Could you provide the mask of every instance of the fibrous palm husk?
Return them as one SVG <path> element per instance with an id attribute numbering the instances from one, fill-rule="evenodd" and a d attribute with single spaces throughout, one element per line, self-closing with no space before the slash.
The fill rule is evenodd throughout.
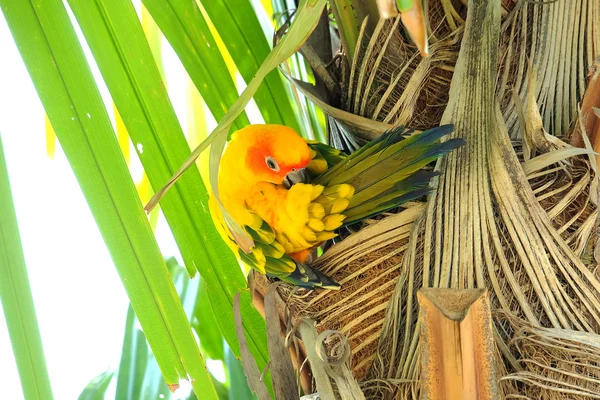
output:
<path id="1" fill-rule="evenodd" d="M 517 118 L 511 98 L 511 91 L 515 89 L 522 99 L 528 91 L 527 68 L 529 61 L 532 67 L 529 73 L 537 76 L 535 83 L 535 101 L 542 106 L 541 111 L 544 128 L 558 137 L 564 134 L 577 122 L 577 106 L 585 93 L 587 70 L 600 52 L 600 28 L 597 23 L 600 19 L 600 3 L 596 0 L 561 0 L 554 2 L 540 2 L 514 1 L 514 7 L 503 23 L 499 62 L 501 67 L 499 71 L 497 91 L 508 128 L 512 137 L 516 136 Z"/>
<path id="2" fill-rule="evenodd" d="M 535 101 L 543 106 L 541 111 L 544 128 L 558 137 L 564 134 L 576 123 L 577 105 L 585 92 L 587 69 L 600 52 L 600 29 L 595 21 L 600 20 L 600 2 L 592 0 L 537 2 L 506 0 L 501 3 L 501 24 L 496 91 L 510 136 L 514 138 L 518 137 L 518 119 L 512 96 L 514 89 L 522 99 L 528 92 L 527 76 L 534 73 L 538 78 L 535 82 Z M 361 34 L 353 62 L 347 73 L 342 69 L 347 88 L 342 94 L 341 109 L 377 121 L 424 130 L 439 124 L 447 102 L 450 84 L 461 42 L 467 9 L 466 1 L 450 0 L 431 0 L 427 2 L 431 46 L 429 58 L 419 58 L 417 48 L 407 40 L 399 24 L 399 19 L 380 21 L 370 35 Z"/>
<path id="3" fill-rule="evenodd" d="M 327 250 L 317 261 L 317 267 L 343 285 L 341 291 L 309 291 L 282 285 L 277 289 L 281 298 L 280 311 L 284 334 L 290 338 L 290 333 L 301 327 L 302 341 L 291 347 L 292 360 L 300 373 L 300 380 L 306 394 L 318 389 L 319 380 L 326 383 L 325 390 L 340 393 L 339 382 L 351 381 L 348 376 L 335 372 L 329 362 L 313 355 L 309 363 L 303 362 L 306 358 L 310 359 L 313 343 L 318 334 L 333 333 L 343 336 L 349 352 L 347 361 L 348 371 L 359 381 L 364 378 L 375 353 L 388 302 L 392 294 L 399 275 L 403 254 L 406 249 L 411 226 L 425 208 L 424 203 L 411 203 L 401 212 L 380 216 L 380 219 L 366 221 L 361 229 L 346 236 Z M 251 283 L 255 306 L 263 313 L 266 294 L 272 284 L 261 274 L 253 273 Z M 332 350 L 331 344 L 323 343 L 324 348 Z M 331 383 L 326 377 L 325 371 L 329 371 Z M 310 328 L 305 324 L 307 319 L 311 319 Z M 310 335 L 308 345 L 305 335 Z M 312 379 L 316 385 L 311 385 Z"/>
<path id="4" fill-rule="evenodd" d="M 324 255 L 318 259 L 315 266 L 338 281 L 342 286 L 340 291 L 319 291 L 307 292 L 303 290 L 296 291 L 292 297 L 292 287 L 280 287 L 280 293 L 283 299 L 288 299 L 288 305 L 294 309 L 294 319 L 311 318 L 317 322 L 316 327 L 319 332 L 335 330 L 346 335 L 352 351 L 350 365 L 355 377 L 359 379 L 364 377 L 374 355 L 388 302 L 392 294 L 400 271 L 400 267 L 412 224 L 425 207 L 421 202 L 415 204 L 401 212 L 367 224 L 363 229 L 349 236 L 326 251 Z"/>
<path id="5" fill-rule="evenodd" d="M 598 230 L 598 173 L 596 159 L 591 153 L 591 144 L 585 136 L 584 148 L 576 148 L 547 133 L 543 127 L 541 115 L 533 92 L 529 92 L 526 97 L 526 104 L 523 108 L 519 99 L 515 97 L 519 117 L 521 121 L 520 135 L 523 139 L 520 148 L 522 167 L 531 186 L 532 192 L 553 223 L 557 231 L 575 254 L 587 265 L 597 261 L 593 256 Z M 535 76 L 530 76 L 530 86 L 534 86 Z M 583 135 L 587 136 L 584 128 L 582 126 Z M 519 146 L 516 149 L 519 154 Z"/>
<path id="6" fill-rule="evenodd" d="M 323 109 L 333 130 L 330 134 L 332 143 L 352 150 L 381 133 L 381 123 L 391 126 L 402 125 L 419 130 L 428 129 L 439 124 L 448 100 L 450 83 L 461 43 L 467 9 L 467 0 L 430 0 L 426 2 L 430 41 L 430 56 L 424 59 L 405 34 L 398 18 L 373 22 L 374 17 L 364 21 L 351 64 L 341 57 L 336 75 L 341 77 L 340 85 L 341 95 L 321 96 L 320 100 L 327 103 Z M 563 0 L 549 1 L 503 0 L 501 4 L 501 26 L 496 75 L 496 94 L 511 138 L 519 138 L 518 114 L 513 101 L 513 90 L 522 100 L 528 92 L 527 74 L 536 75 L 534 99 L 540 105 L 544 129 L 556 136 L 562 136 L 576 124 L 577 106 L 585 91 L 587 71 L 600 51 L 600 26 L 594 22 L 600 20 L 600 0 Z M 377 127 L 370 133 L 363 127 L 347 126 L 352 115 L 375 121 Z M 341 110 L 351 115 L 334 115 L 331 110 Z"/>
<path id="7" fill-rule="evenodd" d="M 415 379 L 419 373 L 418 336 L 416 326 L 415 289 L 422 287 L 445 287 L 456 288 L 487 287 L 491 294 L 492 307 L 526 320 L 531 324 L 593 332 L 600 332 L 600 283 L 595 275 L 577 256 L 560 235 L 548 214 L 540 205 L 515 154 L 494 93 L 496 71 L 492 66 L 496 65 L 500 32 L 500 5 L 493 1 L 477 0 L 470 3 L 465 32 L 450 92 L 449 102 L 441 123 L 453 122 L 456 127 L 455 135 L 465 138 L 468 144 L 439 162 L 437 168 L 441 172 L 436 191 L 429 199 L 427 212 L 416 222 L 403 263 L 403 270 L 388 310 L 377 355 L 369 376 L 379 379 Z M 498 333 L 498 346 L 503 350 L 513 333 L 509 326 L 496 326 Z M 503 351 L 511 363 L 518 365 L 518 361 L 509 352 Z"/>
<path id="8" fill-rule="evenodd" d="M 600 335 L 566 329 L 546 328 L 531 324 L 523 320 L 499 311 L 496 317 L 500 324 L 510 325 L 515 334 L 509 344 L 511 352 L 518 356 L 521 368 L 507 375 L 500 379 L 500 385 L 505 387 L 506 399 L 521 399 L 526 398 L 533 399 L 560 400 L 600 399 Z"/>
<path id="9" fill-rule="evenodd" d="M 580 78 L 598 50 L 598 29 L 591 18 L 598 13 L 600 2 L 587 0 L 580 7 L 564 0 L 547 4 L 506 1 L 501 5 L 492 1 L 473 1 L 474 9 L 467 13 L 466 1 L 429 1 L 429 17 L 434 36 L 431 59 L 420 59 L 399 31 L 396 21 L 379 22 L 371 39 L 364 36 L 347 75 L 347 87 L 338 110 L 389 124 L 403 123 L 410 127 L 425 128 L 452 121 L 457 126 L 456 135 L 467 138 L 467 145 L 438 164 L 441 176 L 425 213 L 405 227 L 400 239 L 371 250 L 368 233 L 354 233 L 356 241 L 342 242 L 324 254 L 319 267 L 345 285 L 340 293 L 295 293 L 291 300 L 298 315 L 315 317 L 318 330 L 337 329 L 347 335 L 353 352 L 352 365 L 355 376 L 362 380 L 368 367 L 367 379 L 361 383 L 368 398 L 419 398 L 419 338 L 416 317 L 416 290 L 423 287 L 488 287 L 493 307 L 533 325 L 598 333 L 600 325 L 600 284 L 590 246 L 597 231 L 597 171 L 589 150 L 574 149 L 548 132 L 561 136 L 576 120 L 576 105 L 583 95 Z M 509 345 L 516 332 L 513 324 L 499 318 L 496 325 L 498 350 L 504 355 L 509 370 L 524 370 L 544 381 L 543 370 L 527 371 L 521 362 L 522 355 Z M 518 379 L 508 379 L 501 388 L 505 394 L 519 392 Z M 562 11 L 583 25 L 562 25 Z M 559 59 L 568 49 L 574 58 L 569 68 Z M 359 145 L 365 134 L 346 129 L 343 135 L 353 135 Z M 347 116 L 333 119 L 343 125 Z M 561 108 L 557 118 L 551 109 Z M 459 47 L 462 55 L 455 67 Z"/>
<path id="10" fill-rule="evenodd" d="M 400 17 L 379 21 L 371 37 L 367 37 L 362 29 L 357 50 L 350 71 L 347 75 L 348 89 L 342 95 L 342 108 L 358 115 L 393 125 L 407 125 L 415 129 L 426 129 L 436 125 L 435 120 L 439 122 L 447 101 L 448 90 L 456 57 L 460 44 L 462 28 L 450 29 L 443 22 L 436 29 L 440 37 L 431 41 L 429 58 L 421 58 L 415 46 L 404 40 L 400 27 Z"/>

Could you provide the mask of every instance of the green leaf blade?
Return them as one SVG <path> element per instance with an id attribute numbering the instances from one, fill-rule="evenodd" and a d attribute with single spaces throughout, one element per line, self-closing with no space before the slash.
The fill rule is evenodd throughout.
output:
<path id="1" fill-rule="evenodd" d="M 214 360 L 224 360 L 224 347 L 220 330 L 218 330 L 218 323 L 211 308 L 206 288 L 206 283 L 201 280 L 193 311 L 192 326 L 200 340 L 200 345 L 203 353 Z"/>
<path id="2" fill-rule="evenodd" d="M 228 72 L 227 66 L 221 54 L 206 22 L 194 1 L 184 0 L 143 0 L 144 5 L 150 13 L 171 45 L 178 55 L 192 80 L 217 121 L 223 117 L 231 105 L 236 101 L 238 94 L 235 84 Z M 240 113 L 234 124 L 236 130 L 250 124 L 245 113 Z"/>
<path id="3" fill-rule="evenodd" d="M 226 46 L 240 73 L 246 82 L 250 82 L 262 64 L 269 55 L 270 47 L 253 7 L 250 1 L 238 1 L 234 4 L 225 0 L 210 0 L 201 2 L 203 6 Z M 266 75 L 263 83 L 253 96 L 266 123 L 287 125 L 300 133 L 301 130 L 281 75 L 275 70 Z"/>
<path id="4" fill-rule="evenodd" d="M 94 378 L 90 382 L 82 392 L 78 398 L 78 400 L 104 400 L 106 391 L 112 379 L 114 372 L 107 371 L 102 373 Z"/>
<path id="5" fill-rule="evenodd" d="M 172 385 L 189 376 L 193 379 L 194 390 L 201 391 L 206 399 L 217 398 L 188 323 L 141 205 L 100 95 L 62 2 L 35 0 L 25 2 L 18 0 L 1 0 L 0 5 L 49 118 L 78 181 L 106 244 L 166 381 Z"/>
<path id="6" fill-rule="evenodd" d="M 125 333 L 121 354 L 121 358 L 118 370 L 116 392 L 115 400 L 138 400 L 143 386 L 145 372 L 148 361 L 148 348 L 144 334 L 136 328 L 136 318 L 132 307 L 129 306 L 127 314 Z"/>
<path id="7" fill-rule="evenodd" d="M 143 32 L 131 3 L 114 0 L 95 0 L 95 7 L 83 0 L 69 0 L 106 83 L 134 143 L 141 144 L 143 151 L 138 154 L 153 187 L 159 187 L 188 156 L 190 151 L 171 105 Z M 215 314 L 220 316 L 218 322 L 222 333 L 234 352 L 239 352 L 233 321 L 232 299 L 237 292 L 246 290 L 246 281 L 234 256 L 223 242 L 215 228 L 208 211 L 208 192 L 195 165 L 165 197 L 161 205 L 184 259 L 188 271 L 198 269 L 209 288 L 211 307 Z M 244 297 L 242 308 L 253 323 L 245 326 L 254 343 L 252 349 L 258 356 L 262 367 L 267 363 L 266 341 L 259 339 L 265 336 L 264 322 L 250 304 L 249 297 Z"/>
<path id="8" fill-rule="evenodd" d="M 158 68 L 155 63 L 149 46 L 131 3 L 125 2 L 98 1 L 91 6 L 88 1 L 70 0 L 69 3 L 80 25 L 134 145 L 151 183 L 163 180 L 172 173 L 172 169 L 189 155 L 189 149 L 175 113 L 169 99 Z M 194 186 L 206 190 L 196 170 L 192 170 L 188 176 L 166 197 L 162 208 L 171 227 L 189 273 L 192 277 L 196 272 L 193 248 L 197 246 L 193 241 L 191 232 L 194 228 L 189 222 L 190 211 L 186 205 L 195 202 Z"/>
<path id="9" fill-rule="evenodd" d="M 307 39 L 316 26 L 326 4 L 326 0 L 306 0 L 300 2 L 296 18 L 287 34 L 270 53 L 237 101 L 232 106 L 207 138 L 193 150 L 191 154 L 161 189 L 157 191 L 146 207 L 146 209 L 152 209 L 174 185 L 190 167 L 195 167 L 196 160 L 200 154 L 207 146 L 211 146 L 209 157 L 210 179 L 212 189 L 218 201 L 218 168 L 221 155 L 225 146 L 229 130 L 237 116 L 242 112 L 260 85 L 265 76 L 292 55 Z M 247 325 L 253 327 L 260 323 L 261 331 L 265 324 L 257 321 L 261 319 L 256 310 L 252 309 L 249 291 L 242 292 L 241 313 L 248 309 L 250 314 L 244 320 L 248 321 L 251 316 L 256 322 L 252 322 Z M 256 336 L 250 335 L 249 347 L 259 363 L 267 361 L 264 353 L 256 354 L 254 344 L 260 344 L 259 349 L 264 349 L 266 345 L 264 330 L 261 335 Z M 236 346 L 231 349 L 239 355 L 239 348 L 236 341 Z M 212 303 L 214 315 L 221 315 Z M 211 290 L 210 282 L 207 281 L 209 294 Z M 225 218 L 231 219 L 223 209 Z M 231 309 L 227 309 L 228 317 L 231 313 Z"/>
<path id="10" fill-rule="evenodd" d="M 48 372 L 26 267 L 10 185 L 3 147 L 0 140 L 0 298 L 13 350 L 23 392 L 26 399 L 41 400 L 53 398 Z"/>

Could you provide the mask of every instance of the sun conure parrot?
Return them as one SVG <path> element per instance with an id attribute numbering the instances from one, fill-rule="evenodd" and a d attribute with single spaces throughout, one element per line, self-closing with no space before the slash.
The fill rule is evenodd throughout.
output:
<path id="1" fill-rule="evenodd" d="M 211 214 L 220 233 L 245 264 L 263 273 L 301 287 L 338 289 L 340 285 L 309 265 L 314 251 L 320 244 L 336 236 L 337 229 L 391 209 L 405 202 L 422 196 L 428 192 L 428 182 L 437 173 L 421 169 L 439 157 L 464 143 L 463 139 L 450 139 L 440 144 L 440 139 L 453 130 L 452 124 L 438 127 L 411 136 L 401 127 L 384 134 L 348 156 L 333 148 L 321 143 L 306 141 L 289 127 L 277 125 L 251 125 L 235 132 L 221 158 L 218 179 L 219 196 L 223 207 L 255 242 L 248 255 L 238 246 L 226 226 L 220 207 L 213 194 L 210 203 Z"/>

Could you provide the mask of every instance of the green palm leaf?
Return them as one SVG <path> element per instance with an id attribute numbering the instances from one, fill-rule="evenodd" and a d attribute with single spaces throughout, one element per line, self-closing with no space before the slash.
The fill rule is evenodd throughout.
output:
<path id="1" fill-rule="evenodd" d="M 141 161 L 153 186 L 158 188 L 189 155 L 190 151 L 167 95 L 155 63 L 132 4 L 116 0 L 97 0 L 94 7 L 84 0 L 68 0 L 80 24 L 105 80 L 133 141 L 141 146 L 136 146 Z M 197 268 L 209 288 L 212 309 L 221 316 L 218 320 L 221 331 L 235 353 L 239 353 L 233 322 L 232 299 L 235 293 L 246 290 L 246 281 L 235 258 L 220 238 L 204 205 L 208 203 L 208 193 L 195 165 L 164 200 L 162 207 L 190 274 Z M 251 306 L 249 295 L 244 297 L 244 315 L 251 321 L 244 325 L 250 337 L 254 338 L 252 349 L 263 367 L 267 363 L 264 321 Z"/>
<path id="2" fill-rule="evenodd" d="M 209 399 L 217 396 L 191 331 L 190 327 L 144 213 L 101 98 L 79 44 L 65 8 L 61 2 L 41 1 L 1 0 L 0 5 L 49 118 L 89 205 L 141 324 L 166 381 L 170 385 L 177 385 L 180 378 L 190 377 L 195 391 Z"/>
<path id="3" fill-rule="evenodd" d="M 250 82 L 270 52 L 270 47 L 250 0 L 233 2 L 222 0 L 205 0 L 201 3 L 224 42 L 241 75 L 246 82 Z M 266 123 L 288 125 L 300 133 L 301 130 L 285 86 L 281 76 L 278 71 L 273 71 L 267 74 L 262 84 L 253 96 Z"/>
<path id="4" fill-rule="evenodd" d="M 30 286 L 12 197 L 3 147 L 0 140 L 0 298 L 10 337 L 24 396 L 28 399 L 41 400 L 51 400 L 53 397 L 44 354 Z"/>
<path id="5" fill-rule="evenodd" d="M 114 372 L 106 371 L 93 378 L 90 382 L 82 392 L 78 398 L 78 400 L 104 400 L 105 398 L 106 391 L 112 379 Z"/>
<path id="6" fill-rule="evenodd" d="M 238 97 L 237 89 L 228 71 L 227 66 L 220 52 L 207 24 L 195 2 L 188 0 L 142 0 L 144 4 L 177 54 L 216 120 L 220 120 Z M 239 129 L 249 124 L 248 117 L 242 112 L 234 123 L 234 128 Z"/>

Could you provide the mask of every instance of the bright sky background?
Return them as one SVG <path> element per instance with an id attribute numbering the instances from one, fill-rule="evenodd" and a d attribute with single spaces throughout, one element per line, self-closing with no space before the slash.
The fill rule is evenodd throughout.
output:
<path id="1" fill-rule="evenodd" d="M 58 143 L 54 159 L 48 159 L 46 148 L 45 125 L 43 108 L 3 17 L 0 12 L 0 131 L 6 155 L 21 236 L 50 378 L 55 399 L 63 400 L 76 399 L 92 378 L 106 370 L 115 370 L 119 365 L 128 301 L 120 280 L 71 169 Z M 18 400 L 23 397 L 4 318 L 0 318 L 0 383 L 3 399 Z M 163 51 L 165 68 L 171 100 L 181 121 L 187 121 L 186 100 L 187 75 L 169 45 L 164 41 Z M 164 256 L 178 255 L 178 251 L 165 222 L 160 220 L 156 235 Z M 254 103 L 247 109 L 251 122 L 263 122 Z M 132 151 L 132 176 L 141 178 L 141 167 Z M 106 102 L 110 106 L 110 95 L 102 83 L 100 89 Z M 207 125 L 211 128 L 215 123 L 210 116 Z M 92 65 L 95 76 L 100 77 L 96 67 Z M 245 84 L 239 77 L 240 91 Z M 182 123 L 183 130 L 187 130 L 187 123 Z M 115 398 L 108 393 L 107 398 Z"/>

